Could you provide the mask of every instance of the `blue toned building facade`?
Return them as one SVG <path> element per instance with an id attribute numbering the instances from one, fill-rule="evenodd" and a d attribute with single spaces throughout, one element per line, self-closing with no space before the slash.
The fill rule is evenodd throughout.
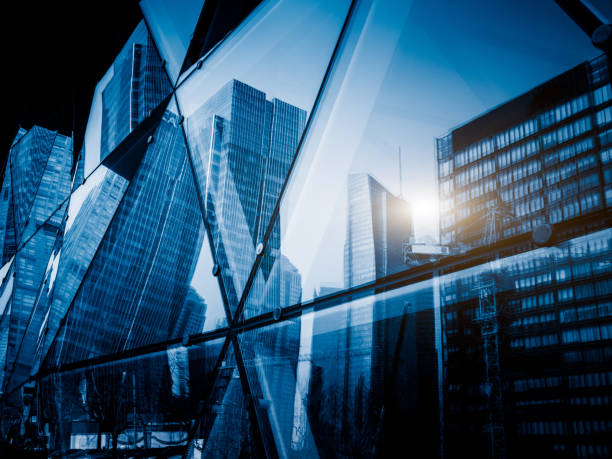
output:
<path id="1" fill-rule="evenodd" d="M 323 458 L 412 456 L 450 458 L 609 457 L 612 339 L 612 197 L 612 95 L 608 57 L 592 46 L 605 39 L 606 26 L 584 34 L 554 2 L 446 2 L 443 8 L 430 2 L 379 0 L 265 0 L 226 2 L 140 0 L 143 18 L 96 87 L 87 126 L 75 126 L 76 160 L 71 139 L 38 127 L 20 130 L 12 145 L 0 192 L 0 456 L 99 457 L 244 457 Z"/>
<path id="2" fill-rule="evenodd" d="M 48 258 L 58 236 L 63 218 L 62 210 L 69 196 L 72 164 L 72 139 L 35 125 L 30 130 L 20 129 L 9 153 L 4 178 L 0 216 L 2 220 L 2 247 L 5 273 L 1 288 L 3 300 L 1 322 L 3 345 L 1 349 L 3 384 L 14 370 L 16 356 L 23 342 L 23 338 L 27 325 L 32 319 L 33 306 L 45 271 Z"/>
<path id="3" fill-rule="evenodd" d="M 446 350 L 444 396 L 446 449 L 455 450 L 479 445 L 479 455 L 506 455 L 545 454 L 549 451 L 577 456 L 609 455 L 609 446 L 603 438 L 611 425 L 608 407 L 612 319 L 610 304 L 612 270 L 609 265 L 611 241 L 607 226 L 612 189 L 612 173 L 610 169 L 612 106 L 608 58 L 604 55 L 581 65 L 459 127 L 437 142 L 438 179 L 441 208 L 440 238 L 454 248 L 476 247 L 475 253 L 502 260 L 490 273 L 477 273 L 458 280 L 451 276 L 441 284 L 442 330 Z M 554 251 L 536 247 L 559 244 Z"/>
<path id="4" fill-rule="evenodd" d="M 104 160 L 125 137 L 156 108 L 165 96 L 170 93 L 170 83 L 164 70 L 162 61 L 147 31 L 145 23 L 141 22 L 117 57 L 111 69 L 112 74 L 102 93 L 102 108 L 100 161 Z"/>

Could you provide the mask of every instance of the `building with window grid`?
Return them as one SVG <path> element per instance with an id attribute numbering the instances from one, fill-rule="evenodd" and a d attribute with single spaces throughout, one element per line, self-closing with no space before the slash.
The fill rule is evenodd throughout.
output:
<path id="1" fill-rule="evenodd" d="M 449 134 L 436 140 L 440 210 L 440 239 L 442 244 L 471 248 L 531 231 L 541 224 L 555 224 L 608 208 L 612 203 L 612 93 L 606 55 L 586 62 L 469 122 L 452 130 Z M 486 234 L 487 222 L 496 234 Z"/>

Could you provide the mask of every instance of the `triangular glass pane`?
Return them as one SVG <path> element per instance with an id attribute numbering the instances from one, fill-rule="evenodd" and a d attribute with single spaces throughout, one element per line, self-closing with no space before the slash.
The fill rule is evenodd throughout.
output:
<path id="1" fill-rule="evenodd" d="M 96 87 L 84 139 L 84 174 L 86 178 L 127 136 L 140 123 L 162 102 L 171 91 L 171 86 L 156 49 L 147 31 L 146 24 L 142 20 L 132 34 L 110 68 Z"/>
<path id="2" fill-rule="evenodd" d="M 5 370 L 8 345 L 9 327 L 14 280 L 14 258 L 13 258 L 3 266 L 0 271 L 0 277 L 1 281 L 0 288 L 0 388 L 4 387 Z"/>
<path id="3" fill-rule="evenodd" d="M 157 130 L 149 139 L 151 143 L 101 243 L 66 317 L 64 326 L 49 358 L 50 366 L 117 352 L 221 327 L 226 325 L 225 311 L 218 281 L 213 275 L 213 264 L 191 167 L 178 117 L 171 108 L 165 114 Z M 74 225 L 70 217 L 66 225 L 70 228 L 78 226 L 81 218 L 77 216 Z M 99 330 L 94 334 L 89 333 L 94 327 Z"/>
<path id="4" fill-rule="evenodd" d="M 198 411 L 203 403 L 204 391 L 211 386 L 214 371 L 224 339 L 222 338 L 186 347 L 178 345 L 163 351 L 53 374 L 42 379 L 37 390 L 37 401 L 34 405 L 30 417 L 38 428 L 35 432 L 48 432 L 48 450 L 60 456 L 92 454 L 96 458 L 103 453 L 112 454 L 119 450 L 123 456 L 136 457 L 167 457 L 182 456 L 187 445 L 190 428 L 198 417 Z"/>
<path id="5" fill-rule="evenodd" d="M 185 119 L 185 128 L 197 175 L 198 187 L 206 208 L 206 214 L 231 311 L 235 310 L 255 258 L 256 248 L 261 241 L 304 130 L 308 113 L 312 108 L 351 2 L 303 2 L 286 0 L 261 4 L 248 19 L 203 61 L 203 70 L 195 70 L 177 89 L 178 104 Z M 317 34 L 309 35 L 313 23 L 317 23 Z"/>
<path id="6" fill-rule="evenodd" d="M 299 453 L 316 458 L 316 451 L 313 447 L 311 435 L 306 426 L 296 423 L 301 408 L 301 399 L 296 392 L 298 389 L 296 375 L 300 346 L 300 321 L 296 319 L 287 321 L 277 325 L 252 330 L 237 335 L 249 384 L 263 439 L 267 450 L 271 448 L 278 451 L 280 457 L 289 457 L 297 453 L 295 445 L 298 436 L 310 436 L 310 451 L 301 446 Z"/>
<path id="7" fill-rule="evenodd" d="M 253 434 L 253 428 L 247 407 L 239 372 L 236 363 L 233 347 L 230 342 L 227 351 L 218 371 L 218 375 L 203 414 L 198 423 L 192 439 L 188 447 L 186 457 L 191 459 L 218 458 L 258 457 L 258 451 Z"/>
<path id="8" fill-rule="evenodd" d="M 172 82 L 176 82 L 180 72 L 192 35 L 201 12 L 205 0 L 191 0 L 178 3 L 172 3 L 162 0 L 141 0 L 140 6 L 161 56 L 166 63 L 166 67 Z"/>
<path id="9" fill-rule="evenodd" d="M 428 280 L 373 295 L 374 290 L 362 293 L 359 298 L 343 296 L 320 307 L 304 309 L 300 315 L 262 328 L 252 329 L 238 335 L 245 369 L 258 412 L 258 420 L 271 432 L 263 438 L 276 446 L 280 457 L 327 457 L 331 450 L 339 457 L 356 457 L 368 451 L 367 457 L 387 457 L 409 438 L 416 451 L 432 451 L 436 456 L 440 431 L 439 380 L 443 370 L 437 366 L 441 359 L 440 336 L 437 332 L 433 282 Z"/>
<path id="10" fill-rule="evenodd" d="M 94 172 L 71 194 L 63 231 L 64 235 L 60 244 L 56 246 L 48 262 L 44 282 L 45 287 L 37 298 L 37 308 L 44 316 L 40 329 L 28 331 L 38 335 L 32 371 L 35 372 L 48 350 L 70 305 L 119 205 L 130 182 L 131 175 L 117 172 L 103 163 L 97 166 Z M 147 149 L 145 132 L 144 139 L 136 140 L 131 148 L 115 153 L 130 157 L 130 161 L 138 164 Z"/>
<path id="11" fill-rule="evenodd" d="M 30 317 L 35 304 L 39 288 L 44 277 L 47 266 L 47 262 L 52 252 L 60 227 L 54 225 L 50 218 L 25 244 L 21 246 L 15 257 L 14 282 L 13 288 L 7 352 L 6 361 L 6 370 L 8 375 L 14 371 L 17 353 L 22 341 Z M 59 225 L 63 221 L 58 217 Z"/>

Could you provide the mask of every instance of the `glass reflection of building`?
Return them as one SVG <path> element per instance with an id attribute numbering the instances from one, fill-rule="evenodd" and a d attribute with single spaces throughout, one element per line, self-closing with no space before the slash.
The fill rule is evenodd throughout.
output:
<path id="1" fill-rule="evenodd" d="M 502 259 L 460 276 L 451 275 L 441 280 L 440 293 L 444 350 L 444 450 L 459 451 L 468 448 L 475 457 L 532 455 L 607 456 L 610 452 L 606 436 L 612 421 L 609 415 L 610 360 L 612 271 L 609 264 L 612 242 L 609 229 L 604 231 L 612 198 L 612 95 L 607 58 L 603 56 L 575 68 L 457 128 L 437 142 L 438 175 L 441 204 L 441 241 L 452 246 L 477 247 L 474 257 Z M 557 247 L 537 249 L 538 231 L 552 229 L 551 239 Z"/>
<path id="2" fill-rule="evenodd" d="M 341 456 L 351 456 L 365 450 L 390 455 L 399 445 L 398 440 L 430 441 L 430 453 L 435 450 L 438 439 L 439 425 L 435 408 L 437 404 L 436 364 L 434 338 L 433 296 L 429 288 L 402 297 L 377 300 L 357 300 L 335 310 L 322 311 L 313 319 L 312 372 L 310 378 L 309 401 L 310 422 L 319 451 L 329 451 L 335 445 L 342 445 Z M 406 269 L 403 257 L 403 246 L 413 238 L 411 213 L 407 202 L 393 195 L 369 174 L 350 174 L 347 181 L 348 202 L 344 262 L 345 289 L 373 281 Z M 334 293 L 334 289 L 322 288 L 320 294 Z M 372 412 L 380 413 L 374 422 Z"/>
<path id="3" fill-rule="evenodd" d="M 154 109 L 170 91 L 170 84 L 163 68 L 163 64 L 147 31 L 145 23 L 141 22 L 135 30 L 125 46 L 114 62 L 112 69 L 112 76 L 102 92 L 102 117 L 100 161 L 110 154 L 119 143 L 141 122 L 148 117 L 150 111 Z"/>
<path id="4" fill-rule="evenodd" d="M 217 261 L 230 306 L 237 305 L 254 260 L 256 247 L 262 241 L 306 123 L 306 111 L 278 99 L 267 100 L 265 93 L 237 80 L 232 80 L 210 97 L 189 120 L 204 128 L 197 134 L 194 163 L 205 201 L 207 220 L 209 224 Z M 254 362 L 246 370 L 254 392 L 274 402 L 265 415 L 267 425 L 273 435 L 289 447 L 293 424 L 296 383 L 295 376 L 300 337 L 300 322 L 292 322 L 279 333 L 263 330 L 242 337 L 244 360 Z M 245 314 L 252 316 L 301 301 L 301 276 L 290 260 L 280 254 L 280 220 L 276 219 L 261 262 L 261 269 L 253 284 L 249 298 L 245 306 Z"/>
<path id="5" fill-rule="evenodd" d="M 1 343 L 0 356 L 2 368 L 2 384 L 6 383 L 7 378 L 15 369 L 16 355 L 22 345 L 24 332 L 31 318 L 33 305 L 63 218 L 60 208 L 70 192 L 70 175 L 72 164 L 72 139 L 35 125 L 30 130 L 20 129 L 9 152 L 1 193 L 0 212 L 0 239 L 4 276 L 0 289 L 2 299 L 0 323 Z"/>
<path id="6" fill-rule="evenodd" d="M 527 233 L 544 224 L 555 224 L 603 210 L 612 204 L 612 181 L 610 167 L 612 133 L 610 124 L 612 117 L 610 79 L 607 59 L 605 55 L 574 68 L 471 121 L 453 129 L 447 136 L 436 139 L 441 216 L 440 233 L 441 243 L 453 246 L 477 247 L 489 241 Z"/>
<path id="7" fill-rule="evenodd" d="M 177 116 L 166 111 L 155 133 L 155 140 L 147 150 L 100 244 L 67 314 L 63 330 L 58 335 L 48 357 L 57 362 L 69 362 L 132 348 L 202 330 L 206 307 L 204 299 L 190 289 L 190 284 L 203 240 L 204 229 L 193 178 Z M 67 244 L 72 232 L 76 235 L 91 224 L 87 215 L 95 216 L 94 208 L 102 203 L 89 199 L 84 204 L 80 215 L 66 236 Z M 90 332 L 102 320 L 106 326 L 93 336 Z"/>

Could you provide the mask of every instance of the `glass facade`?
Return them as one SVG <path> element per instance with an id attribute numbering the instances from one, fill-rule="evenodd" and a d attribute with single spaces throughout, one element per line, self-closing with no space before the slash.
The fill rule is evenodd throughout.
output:
<path id="1" fill-rule="evenodd" d="M 36 126 L 18 131 L 10 149 L 0 192 L 0 455 L 43 457 L 392 457 L 610 457 L 612 426 L 612 96 L 610 66 L 609 9 L 603 4 L 449 1 L 442 7 L 421 1 L 366 0 L 310 1 L 297 0 L 165 2 L 141 0 L 142 20 L 96 87 L 82 145 L 73 145 L 73 138 Z"/>

